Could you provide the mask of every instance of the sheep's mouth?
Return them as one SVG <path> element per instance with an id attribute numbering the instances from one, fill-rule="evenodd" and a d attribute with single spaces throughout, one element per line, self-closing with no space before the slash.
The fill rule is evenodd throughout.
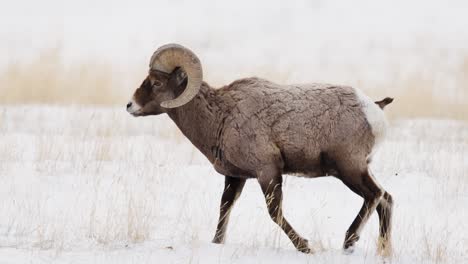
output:
<path id="1" fill-rule="evenodd" d="M 140 112 L 142 111 L 137 111 L 129 114 L 133 115 L 131 116 L 137 117 L 141 116 L 144 114 Z"/>
<path id="2" fill-rule="evenodd" d="M 141 109 L 139 110 L 138 110 L 134 112 L 130 113 L 133 117 L 139 117 L 151 115 L 152 114 L 148 114 L 150 113 L 144 111 Z"/>

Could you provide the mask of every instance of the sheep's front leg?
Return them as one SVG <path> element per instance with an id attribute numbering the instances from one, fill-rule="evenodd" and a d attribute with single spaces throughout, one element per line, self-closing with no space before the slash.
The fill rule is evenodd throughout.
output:
<path id="1" fill-rule="evenodd" d="M 224 191 L 221 199 L 220 212 L 216 233 L 212 241 L 214 243 L 220 244 L 224 242 L 227 227 L 229 220 L 230 212 L 235 202 L 241 193 L 246 181 L 245 179 L 241 179 L 228 176 L 225 176 L 225 182 Z"/>
<path id="2" fill-rule="evenodd" d="M 292 227 L 283 215 L 282 206 L 282 176 L 279 170 L 275 169 L 268 168 L 260 171 L 258 176 L 258 180 L 265 197 L 266 202 L 269 214 L 273 221 L 279 226 L 280 226 L 296 248 L 298 250 L 304 253 L 311 253 L 311 250 L 308 245 L 308 241 L 300 236 Z"/>

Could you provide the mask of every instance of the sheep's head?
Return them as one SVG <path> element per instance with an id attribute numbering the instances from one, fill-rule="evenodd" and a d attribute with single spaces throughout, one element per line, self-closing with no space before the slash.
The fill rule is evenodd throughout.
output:
<path id="1" fill-rule="evenodd" d="M 127 105 L 127 111 L 131 114 L 135 116 L 155 115 L 165 113 L 167 109 L 179 107 L 187 103 L 193 99 L 199 91 L 202 81 L 202 69 L 200 61 L 194 53 L 188 49 L 178 44 L 168 44 L 158 48 L 151 58 L 149 73 L 139 88 L 137 88 L 131 100 Z"/>

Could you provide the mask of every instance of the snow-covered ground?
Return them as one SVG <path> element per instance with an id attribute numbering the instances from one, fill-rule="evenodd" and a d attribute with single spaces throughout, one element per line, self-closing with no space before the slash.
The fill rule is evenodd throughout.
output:
<path id="1" fill-rule="evenodd" d="M 468 2 L 464 0 L 415 0 L 373 1 L 311 0 L 283 1 L 279 0 L 195 1 L 173 0 L 80 0 L 17 0 L 1 3 L 0 15 L 0 102 L 19 104 L 15 106 L 0 104 L 0 264 L 5 263 L 298 263 L 468 263 L 468 123 L 444 120 L 393 120 L 391 133 L 374 160 L 373 169 L 379 181 L 395 198 L 394 235 L 394 255 L 390 260 L 376 257 L 377 215 L 372 216 L 353 255 L 342 255 L 341 246 L 345 231 L 359 210 L 362 201 L 335 178 L 323 178 L 311 180 L 286 176 L 284 211 L 291 223 L 315 247 L 316 255 L 298 254 L 284 234 L 269 218 L 260 189 L 255 181 L 248 182 L 232 214 L 226 244 L 221 246 L 210 243 L 215 230 L 223 180 L 166 116 L 134 119 L 125 112 L 124 104 L 146 72 L 149 56 L 158 46 L 170 42 L 180 43 L 193 49 L 202 59 L 206 81 L 215 86 L 226 84 L 238 78 L 255 75 L 280 83 L 323 82 L 357 86 L 376 97 L 390 96 L 398 98 L 386 112 L 393 117 L 439 116 L 467 120 L 468 78 Z M 64 107 L 70 102 L 85 104 L 122 104 L 121 108 Z M 54 103 L 63 106 L 21 105 L 30 102 Z"/>
<path id="2" fill-rule="evenodd" d="M 223 186 L 223 177 L 217 174 L 207 161 L 181 134 L 167 117 L 132 118 L 123 108 L 98 108 L 2 105 L 0 111 L 0 263 L 293 263 L 468 263 L 468 124 L 456 121 L 428 120 L 393 121 L 388 139 L 377 154 L 372 166 L 379 181 L 395 198 L 393 247 L 395 252 L 391 260 L 375 256 L 378 226 L 376 213 L 369 221 L 353 255 L 344 255 L 340 250 L 345 231 L 361 207 L 361 199 L 334 178 L 306 179 L 286 176 L 284 210 L 292 225 L 311 242 L 317 253 L 309 256 L 296 252 L 285 235 L 269 218 L 259 186 L 254 180 L 248 182 L 232 214 L 226 245 L 211 244 L 218 215 L 218 208 Z"/>

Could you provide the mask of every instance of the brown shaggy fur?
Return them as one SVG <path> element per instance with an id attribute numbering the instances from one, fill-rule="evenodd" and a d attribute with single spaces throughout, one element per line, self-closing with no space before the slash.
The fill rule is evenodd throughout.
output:
<path id="1" fill-rule="evenodd" d="M 283 216 L 281 207 L 282 195 L 282 174 L 290 173 L 312 178 L 327 175 L 333 175 L 340 179 L 353 191 L 364 198 L 363 207 L 347 231 L 344 244 L 345 249 L 352 250 L 354 244 L 359 238 L 360 231 L 372 212 L 377 208 L 380 216 L 382 248 L 389 248 L 391 205 L 391 196 L 377 184 L 368 168 L 368 158 L 376 141 L 363 110 L 363 106 L 352 87 L 323 84 L 293 85 L 283 86 L 258 78 L 248 78 L 239 80 L 219 89 L 214 89 L 204 82 L 196 97 L 181 107 L 166 110 L 160 106 L 161 102 L 177 97 L 183 90 L 187 81 L 179 68 L 172 73 L 152 72 L 134 94 L 134 101 L 143 108 L 137 115 L 156 115 L 166 112 L 183 133 L 212 163 L 217 172 L 226 176 L 225 189 L 221 202 L 220 217 L 213 243 L 223 243 L 230 211 L 236 199 L 240 194 L 247 178 L 256 178 L 264 192 L 270 217 L 281 227 L 297 249 L 303 252 L 310 252 L 308 242 L 297 233 Z M 390 102 L 386 99 L 381 102 L 376 102 L 381 108 Z M 154 83 L 163 84 L 155 88 Z"/>

